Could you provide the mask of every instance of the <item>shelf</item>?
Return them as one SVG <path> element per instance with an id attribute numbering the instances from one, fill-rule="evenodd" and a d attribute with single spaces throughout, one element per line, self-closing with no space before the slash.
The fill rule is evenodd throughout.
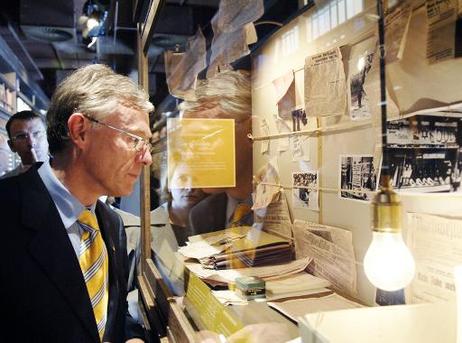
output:
<path id="1" fill-rule="evenodd" d="M 414 193 L 412 192 L 421 193 L 429 193 L 444 192 L 448 192 L 450 191 L 450 187 L 449 183 L 448 185 L 444 184 L 446 185 L 429 186 L 411 187 L 407 187 L 398 189 L 399 192 L 408 193 Z"/>
<path id="2" fill-rule="evenodd" d="M 459 146 L 454 143 L 450 143 L 449 145 L 440 144 L 430 145 L 429 144 L 425 145 L 413 144 L 399 145 L 395 144 L 391 145 L 388 146 L 388 149 L 439 149 L 458 149 Z"/>

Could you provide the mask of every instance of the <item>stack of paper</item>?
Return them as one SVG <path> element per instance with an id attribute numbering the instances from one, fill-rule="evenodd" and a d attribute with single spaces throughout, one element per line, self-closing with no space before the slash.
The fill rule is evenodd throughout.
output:
<path id="1" fill-rule="evenodd" d="M 288 277 L 276 280 L 271 280 L 266 282 L 266 290 L 267 298 L 275 299 L 278 298 L 286 298 L 321 292 L 328 291 L 325 287 L 329 287 L 331 285 L 329 281 L 304 272 L 296 274 L 288 276 Z"/>
<path id="2" fill-rule="evenodd" d="M 316 296 L 303 299 L 290 300 L 281 302 L 268 302 L 268 305 L 295 321 L 299 321 L 299 318 L 309 313 L 332 311 L 343 309 L 349 309 L 363 307 L 363 305 L 345 298 L 335 293 L 324 296 Z"/>
<path id="3" fill-rule="evenodd" d="M 202 265 L 211 269 L 231 269 L 280 264 L 293 260 L 294 256 L 293 245 L 291 240 L 263 231 L 253 227 L 237 227 L 206 234 L 191 237 L 187 246 L 179 249 L 179 252 L 187 258 L 192 258 L 199 259 Z"/>
<path id="4" fill-rule="evenodd" d="M 288 263 L 273 266 L 269 266 L 249 268 L 218 270 L 205 269 L 201 264 L 187 262 L 185 265 L 190 271 L 209 284 L 234 284 L 234 280 L 238 277 L 247 276 L 257 276 L 267 281 L 287 277 L 288 275 L 297 274 L 305 270 L 312 259 L 308 258 L 292 261 Z"/>

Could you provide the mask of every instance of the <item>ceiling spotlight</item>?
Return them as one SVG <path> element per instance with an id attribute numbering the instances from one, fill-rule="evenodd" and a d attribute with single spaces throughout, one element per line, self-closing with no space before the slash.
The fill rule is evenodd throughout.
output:
<path id="1" fill-rule="evenodd" d="M 82 15 L 79 17 L 78 22 L 80 26 L 82 31 L 83 43 L 86 44 L 89 48 L 93 46 L 96 42 L 97 37 L 105 35 L 105 22 L 108 16 L 107 5 L 95 0 L 89 0 L 83 5 Z"/>

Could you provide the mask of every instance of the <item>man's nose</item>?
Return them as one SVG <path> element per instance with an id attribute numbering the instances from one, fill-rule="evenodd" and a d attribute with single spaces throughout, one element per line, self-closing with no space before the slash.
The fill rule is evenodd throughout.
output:
<path id="1" fill-rule="evenodd" d="M 138 157 L 138 162 L 139 162 L 147 166 L 151 164 L 152 164 L 152 158 L 151 153 L 148 148 L 138 154 L 137 159 Z"/>
<path id="2" fill-rule="evenodd" d="M 35 146 L 36 142 L 37 142 L 37 140 L 34 136 L 33 134 L 28 134 L 27 137 L 27 141 L 28 145 L 33 146 Z"/>

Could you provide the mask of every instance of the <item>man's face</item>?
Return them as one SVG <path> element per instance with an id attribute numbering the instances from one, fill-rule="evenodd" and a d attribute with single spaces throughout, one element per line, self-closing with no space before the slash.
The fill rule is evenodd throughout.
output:
<path id="1" fill-rule="evenodd" d="M 45 127 L 42 121 L 38 118 L 27 120 L 14 120 L 10 127 L 10 132 L 11 138 L 8 143 L 12 151 L 18 153 L 24 166 L 29 165 L 39 161 L 46 161 L 48 156 L 48 145 Z"/>
<path id="2" fill-rule="evenodd" d="M 192 182 L 192 178 L 191 174 L 187 169 L 180 166 L 174 171 L 172 179 L 174 185 L 181 185 L 181 188 L 175 187 L 170 190 L 172 198 L 173 207 L 178 208 L 190 208 L 197 203 L 203 199 L 207 195 L 199 188 L 191 188 Z"/>
<path id="3" fill-rule="evenodd" d="M 150 165 L 152 162 L 150 151 L 144 147 L 140 152 L 134 149 L 133 142 L 133 138 L 126 134 L 95 123 L 91 130 L 91 135 L 88 148 L 83 153 L 82 157 L 85 164 L 85 170 L 91 177 L 100 193 L 115 196 L 125 196 L 132 192 L 134 184 L 140 175 L 144 165 Z M 119 105 L 115 113 L 108 116 L 99 121 L 103 123 L 125 131 L 140 137 L 145 138 L 149 141 L 151 134 L 148 122 L 148 114 L 134 109 Z"/>

